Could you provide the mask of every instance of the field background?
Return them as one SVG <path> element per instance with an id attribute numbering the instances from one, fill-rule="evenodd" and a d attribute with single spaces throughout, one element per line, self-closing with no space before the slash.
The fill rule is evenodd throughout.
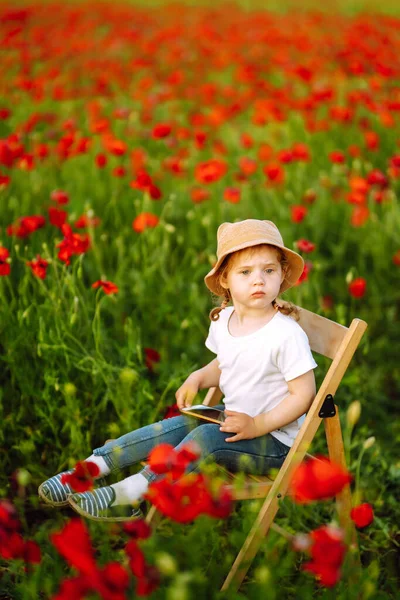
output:
<path id="1" fill-rule="evenodd" d="M 263 545 L 238 598 L 395 598 L 398 590 L 399 397 L 400 219 L 398 200 L 400 174 L 400 10 L 395 2 L 380 3 L 372 1 L 318 4 L 311 2 L 170 3 L 33 3 L 0 3 L 0 246 L 10 253 L 0 255 L 0 498 L 13 499 L 27 535 L 41 544 L 43 559 L 31 574 L 16 567 L 0 566 L 0 598 L 49 598 L 68 571 L 47 539 L 50 532 L 60 528 L 71 513 L 48 510 L 39 503 L 35 490 L 44 479 L 75 464 L 107 439 L 162 418 L 175 401 L 175 392 L 188 375 L 214 358 L 204 345 L 210 322 L 208 313 L 216 303 L 202 281 L 216 260 L 216 232 L 220 222 L 254 218 L 276 221 L 287 246 L 299 250 L 299 239 L 315 243 L 313 252 L 301 252 L 307 262 L 308 275 L 282 297 L 347 325 L 357 316 L 368 322 L 367 331 L 335 399 L 340 408 L 350 471 L 356 476 L 357 499 L 374 506 L 375 523 L 358 534 L 365 570 L 359 589 L 347 585 L 345 575 L 334 591 L 320 588 L 300 569 L 301 557 L 272 533 Z M 260 503 L 239 503 L 229 521 L 219 521 L 204 517 L 191 527 L 168 522 L 143 546 L 150 561 L 164 568 L 164 579 L 154 598 L 214 598 L 247 532 Z M 285 500 L 280 523 L 293 531 L 307 531 L 334 518 L 332 506 L 326 503 L 300 509 Z M 75 234 L 91 236 L 89 250 L 71 255 L 69 266 L 58 255 L 64 236 L 59 226 L 50 223 L 49 207 L 64 212 Z M 119 558 L 118 537 L 104 527 L 88 524 L 101 561 Z M 36 277 L 27 263 L 39 255 L 48 262 L 45 279 Z M 25 231 L 19 219 L 36 214 L 45 218 L 45 225 Z M 114 282 L 120 291 L 112 296 L 91 286 L 100 279 Z M 360 420 L 351 425 L 345 411 L 356 400 L 362 404 Z M 197 167 L 210 159 L 218 161 L 208 182 Z M 161 196 L 139 182 L 139 169 L 146 170 Z M 156 226 L 139 227 L 145 212 L 157 216 Z M 312 451 L 326 453 L 321 427 Z M 153 128 L 161 122 L 172 130 L 159 138 Z M 317 356 L 319 382 L 327 364 Z M 62 205 L 53 192 L 63 190 L 68 201 Z M 82 215 L 90 222 L 82 229 L 74 224 Z M 365 451 L 364 442 L 373 435 L 375 442 Z M 165 567 L 166 555 L 173 561 L 172 571 Z"/>

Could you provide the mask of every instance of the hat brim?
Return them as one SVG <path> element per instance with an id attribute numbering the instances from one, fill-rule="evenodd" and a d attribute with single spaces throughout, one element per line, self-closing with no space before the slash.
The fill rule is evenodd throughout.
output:
<path id="1" fill-rule="evenodd" d="M 282 245 L 274 244 L 265 241 L 265 238 L 258 240 L 253 240 L 243 243 L 232 248 L 220 257 L 217 262 L 208 274 L 204 277 L 204 281 L 209 290 L 218 296 L 223 296 L 226 290 L 217 283 L 217 273 L 225 257 L 236 251 L 261 244 L 267 244 L 279 248 L 285 252 L 289 263 L 290 271 L 283 281 L 279 292 L 282 293 L 291 287 L 296 284 L 304 269 L 304 260 L 299 254 L 289 249 Z"/>

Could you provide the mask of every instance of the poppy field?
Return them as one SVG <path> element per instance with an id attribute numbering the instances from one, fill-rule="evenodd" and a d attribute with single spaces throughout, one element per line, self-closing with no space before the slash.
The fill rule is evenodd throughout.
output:
<path id="1" fill-rule="evenodd" d="M 1 2 L 0 8 L 0 599 L 96 599 L 117 600 L 140 597 L 173 600 L 220 598 L 276 600 L 282 598 L 396 599 L 399 585 L 399 497 L 400 483 L 398 398 L 400 393 L 399 341 L 400 327 L 400 10 L 395 4 L 338 2 L 327 8 L 313 2 L 264 3 L 236 2 L 49 2 Z M 153 532 L 143 520 L 110 524 L 85 521 L 70 509 L 50 509 L 37 496 L 38 485 L 57 472 L 74 469 L 66 481 L 78 491 L 92 489 L 97 466 L 80 462 L 108 439 L 176 414 L 175 393 L 187 376 L 215 358 L 204 344 L 210 324 L 209 311 L 223 300 L 212 296 L 202 280 L 216 262 L 216 233 L 221 222 L 248 219 L 270 219 L 278 225 L 286 246 L 302 254 L 306 266 L 297 284 L 281 297 L 347 326 L 357 316 L 369 326 L 337 393 L 348 471 L 329 461 L 322 426 L 310 450 L 322 460 L 302 463 L 292 480 L 292 496 L 281 503 L 278 522 L 285 534 L 268 533 L 238 593 L 220 588 L 260 508 L 262 501 L 232 502 L 217 465 L 205 464 L 199 474 L 183 477 L 186 465 L 197 458 L 195 447 L 178 453 L 168 446 L 155 449 L 148 459 L 155 471 L 166 476 L 149 487 L 148 506 L 155 505 L 165 517 Z M 333 497 L 349 483 L 354 497 L 350 520 L 355 524 L 362 568 L 356 570 L 357 552 L 337 520 Z M 322 380 L 329 362 L 317 355 L 316 384 Z M 134 464 L 123 477 L 140 469 Z"/>

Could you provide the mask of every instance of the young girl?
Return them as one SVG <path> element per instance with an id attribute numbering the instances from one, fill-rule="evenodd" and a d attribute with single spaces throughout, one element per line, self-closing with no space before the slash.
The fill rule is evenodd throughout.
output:
<path id="1" fill-rule="evenodd" d="M 240 470 L 266 475 L 271 468 L 280 468 L 299 430 L 298 419 L 308 410 L 315 395 L 315 382 L 313 370 L 317 365 L 311 353 L 307 336 L 295 319 L 299 311 L 292 305 L 280 306 L 276 297 L 296 283 L 303 270 L 304 263 L 300 255 L 285 247 L 278 229 L 271 221 L 248 219 L 240 222 L 220 224 L 217 234 L 217 264 L 203 279 L 209 290 L 225 300 L 210 312 L 211 323 L 205 345 L 217 356 L 206 366 L 192 373 L 175 393 L 179 408 L 189 407 L 200 389 L 219 386 L 224 395 L 226 420 L 222 425 L 206 422 L 184 415 L 167 419 L 131 432 L 94 450 L 88 459 L 99 467 L 100 477 L 146 459 L 153 448 L 161 443 L 171 444 L 178 450 L 189 442 L 196 442 L 201 450 L 200 459 L 189 466 L 187 472 L 198 470 L 199 461 L 209 457 L 232 471 Z M 112 515 L 112 507 L 136 504 L 147 491 L 150 483 L 159 477 L 146 466 L 140 472 L 112 485 L 97 488 L 91 492 L 74 493 L 70 486 L 61 484 L 61 473 L 42 483 L 38 490 L 41 498 L 53 506 L 71 505 L 77 512 L 89 518 L 104 520 L 104 515 Z"/>

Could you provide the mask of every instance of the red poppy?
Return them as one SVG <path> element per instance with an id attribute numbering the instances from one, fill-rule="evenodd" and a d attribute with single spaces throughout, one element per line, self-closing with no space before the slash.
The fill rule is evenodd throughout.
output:
<path id="1" fill-rule="evenodd" d="M 384 188 L 388 187 L 389 183 L 387 176 L 381 171 L 377 169 L 370 171 L 368 175 L 367 176 L 367 181 L 369 185 L 372 185 Z"/>
<path id="2" fill-rule="evenodd" d="M 370 211 L 368 206 L 360 205 L 362 206 L 356 206 L 353 208 L 350 220 L 352 226 L 356 227 L 360 227 L 364 225 L 368 220 L 370 215 Z"/>
<path id="3" fill-rule="evenodd" d="M 95 160 L 97 167 L 101 169 L 105 167 L 107 163 L 107 156 L 104 154 L 100 153 L 96 155 Z"/>
<path id="4" fill-rule="evenodd" d="M 193 188 L 190 193 L 192 202 L 196 204 L 199 203 L 203 202 L 209 198 L 210 197 L 210 193 L 207 189 L 196 187 L 198 188 Z"/>
<path id="5" fill-rule="evenodd" d="M 73 490 L 79 493 L 92 490 L 94 486 L 94 478 L 98 476 L 100 472 L 99 468 L 95 463 L 88 461 L 79 461 L 75 466 L 73 472 L 62 475 L 61 480 L 62 485 L 69 484 Z"/>
<path id="6" fill-rule="evenodd" d="M 154 369 L 154 365 L 160 361 L 161 357 L 159 353 L 155 349 L 149 348 L 144 348 L 145 356 L 145 361 L 146 367 L 151 371 L 155 370 Z"/>
<path id="7" fill-rule="evenodd" d="M 297 223 L 299 223 L 303 221 L 306 216 L 308 211 L 307 207 L 306 207 L 302 205 L 293 205 L 291 208 L 291 218 L 292 222 Z"/>
<path id="8" fill-rule="evenodd" d="M 155 125 L 152 131 L 152 137 L 155 139 L 159 139 L 164 138 L 170 135 L 172 128 L 170 124 L 166 123 L 160 123 L 156 125 Z"/>
<path id="9" fill-rule="evenodd" d="M 293 475 L 290 486 L 291 493 L 295 502 L 305 504 L 317 500 L 321 500 L 333 497 L 339 493 L 343 488 L 347 484 L 352 480 L 352 476 L 339 465 L 335 464 L 325 457 L 321 456 L 303 462 L 298 466 Z"/>
<path id="10" fill-rule="evenodd" d="M 59 228 L 66 222 L 68 214 L 67 212 L 59 209 L 55 207 L 51 206 L 48 210 L 49 218 L 50 223 L 55 226 Z"/>
<path id="11" fill-rule="evenodd" d="M 110 295 L 118 293 L 119 289 L 115 284 L 109 281 L 99 280 L 92 284 L 92 288 L 96 289 L 100 287 L 102 288 L 106 295 Z"/>
<path id="12" fill-rule="evenodd" d="M 49 266 L 49 262 L 37 255 L 36 259 L 26 262 L 26 265 L 30 267 L 34 275 L 39 278 L 43 280 L 46 278 L 46 274 L 48 266 Z"/>
<path id="13" fill-rule="evenodd" d="M 13 224 L 7 227 L 7 235 L 11 236 L 14 235 L 21 238 L 24 238 L 30 235 L 35 231 L 41 228 L 45 225 L 46 221 L 44 217 L 39 215 L 31 215 L 33 216 L 21 217 Z"/>
<path id="14" fill-rule="evenodd" d="M 131 539 L 126 545 L 124 549 L 125 553 L 129 558 L 129 566 L 131 571 L 134 576 L 139 578 L 144 576 L 146 571 L 147 563 L 146 565 L 145 557 L 143 552 L 138 545 L 136 539 Z"/>
<path id="15" fill-rule="evenodd" d="M 393 264 L 397 265 L 395 266 L 400 266 L 400 249 L 393 255 L 392 260 Z M 1 251 L 2 249 L 0 247 L 0 276 L 1 274 Z"/>
<path id="16" fill-rule="evenodd" d="M 264 166 L 263 171 L 267 178 L 270 183 L 279 184 L 283 182 L 285 178 L 285 172 L 283 167 L 277 162 L 272 162 Z"/>
<path id="17" fill-rule="evenodd" d="M 138 233 L 142 233 L 145 229 L 150 228 L 156 227 L 159 223 L 159 219 L 157 215 L 147 212 L 143 212 L 138 215 L 133 221 L 132 226 L 133 230 Z"/>
<path id="18" fill-rule="evenodd" d="M 307 204 L 313 204 L 315 201 L 317 197 L 317 194 L 314 189 L 310 189 L 305 191 L 302 197 L 302 200 Z"/>
<path id="19" fill-rule="evenodd" d="M 176 403 L 167 407 L 164 413 L 163 418 L 164 419 L 173 418 L 171 417 L 179 416 L 181 413 L 179 409 L 177 404 Z"/>
<path id="20" fill-rule="evenodd" d="M 349 292 L 352 297 L 357 298 L 362 298 L 365 294 L 366 292 L 366 288 L 367 284 L 365 279 L 361 277 L 358 277 L 351 282 L 348 287 Z"/>
<path id="21" fill-rule="evenodd" d="M 122 166 L 121 165 L 116 167 L 112 170 L 112 175 L 115 177 L 121 178 L 125 176 L 126 174 L 126 169 Z"/>
<path id="22" fill-rule="evenodd" d="M 294 159 L 300 161 L 307 161 L 311 160 L 310 150 L 309 149 L 307 145 L 302 143 L 294 143 L 291 150 Z"/>
<path id="23" fill-rule="evenodd" d="M 233 187 L 229 187 L 224 190 L 224 192 L 223 196 L 225 200 L 231 203 L 235 204 L 240 202 L 240 198 L 241 194 L 240 189 Z"/>
<path id="24" fill-rule="evenodd" d="M 310 535 L 312 542 L 309 550 L 312 558 L 312 560 L 303 566 L 304 570 L 314 573 L 317 577 L 321 585 L 328 587 L 332 587 L 339 581 L 341 573 L 341 568 L 346 552 L 346 546 L 344 543 L 344 536 L 342 530 L 331 526 L 323 526 L 313 531 Z"/>
<path id="25" fill-rule="evenodd" d="M 84 253 L 90 248 L 90 238 L 88 234 L 82 235 L 73 232 L 71 226 L 67 224 L 65 224 L 60 227 L 65 238 L 55 246 L 60 249 L 58 255 L 59 259 L 69 265 L 70 263 L 70 257 L 73 255 L 79 255 Z"/>
<path id="26" fill-rule="evenodd" d="M 306 253 L 310 253 L 314 251 L 316 246 L 315 245 L 315 244 L 308 240 L 304 239 L 299 240 L 294 243 L 296 244 L 299 251 Z"/>
<path id="27" fill-rule="evenodd" d="M 7 261 L 10 255 L 9 256 L 9 251 L 5 248 L 1 246 L 0 247 L 0 276 L 7 276 L 9 275 L 11 270 L 10 265 Z"/>
<path id="28" fill-rule="evenodd" d="M 357 506 L 352 509 L 350 513 L 351 518 L 355 524 L 358 528 L 362 528 L 366 527 L 372 523 L 374 518 L 374 513 L 372 507 L 369 503 L 364 503 Z"/>
<path id="29" fill-rule="evenodd" d="M 150 537 L 152 530 L 150 526 L 146 521 L 142 519 L 137 520 L 128 522 L 124 524 L 123 528 L 124 532 L 128 534 L 131 538 L 136 540 L 141 539 L 146 539 Z"/>
<path id="30" fill-rule="evenodd" d="M 10 176 L 2 175 L 0 172 L 0 189 L 7 187 L 10 184 L 11 180 Z"/>
<path id="31" fill-rule="evenodd" d="M 196 166 L 195 171 L 195 177 L 200 183 L 209 184 L 215 182 L 219 180 L 226 174 L 227 170 L 227 166 L 226 162 L 219 159 L 210 159 L 210 160 L 200 163 Z"/>
<path id="32" fill-rule="evenodd" d="M 333 151 L 329 153 L 329 158 L 332 163 L 341 164 L 345 163 L 346 159 L 344 153 L 340 151 Z"/>
<path id="33" fill-rule="evenodd" d="M 84 214 L 76 220 L 74 224 L 74 227 L 78 229 L 83 228 L 93 227 L 93 228 L 98 226 L 101 222 L 100 218 L 95 216 L 96 217 L 89 217 L 85 214 Z"/>
<path id="34" fill-rule="evenodd" d="M 379 137 L 377 133 L 373 131 L 366 131 L 364 135 L 365 143 L 366 147 L 370 150 L 378 150 L 379 148 L 379 143 L 380 141 Z"/>
<path id="35" fill-rule="evenodd" d="M 55 190 L 51 193 L 50 197 L 51 199 L 60 205 L 68 204 L 69 200 L 69 196 L 66 191 L 59 190 Z"/>
<path id="36" fill-rule="evenodd" d="M 254 160 L 250 158 L 246 157 L 241 157 L 239 160 L 239 166 L 241 170 L 244 175 L 249 176 L 253 174 L 257 171 L 257 162 Z"/>
<path id="37" fill-rule="evenodd" d="M 140 597 L 149 595 L 158 588 L 161 579 L 159 570 L 152 565 L 147 565 L 146 572 L 143 577 L 138 578 L 136 586 L 136 595 Z"/>
<path id="38" fill-rule="evenodd" d="M 78 518 L 73 518 L 67 522 L 59 532 L 51 534 L 50 537 L 52 543 L 61 555 L 72 567 L 76 568 L 79 572 L 90 576 L 97 572 L 97 566 L 93 555 L 93 551 L 88 531 L 83 522 Z"/>
<path id="39" fill-rule="evenodd" d="M 127 149 L 127 144 L 121 140 L 116 139 L 110 134 L 104 134 L 102 139 L 105 150 L 111 154 L 115 156 L 122 156 L 126 153 Z"/>

